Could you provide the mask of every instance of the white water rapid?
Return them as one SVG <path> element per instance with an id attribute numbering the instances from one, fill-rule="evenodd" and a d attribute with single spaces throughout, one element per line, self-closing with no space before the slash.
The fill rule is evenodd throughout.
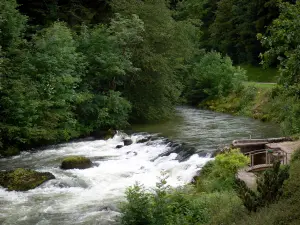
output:
<path id="1" fill-rule="evenodd" d="M 23 152 L 20 156 L 0 159 L 0 170 L 8 170 L 20 167 L 28 168 L 53 173 L 56 178 L 47 182 L 35 189 L 25 192 L 9 192 L 0 186 L 0 225 L 7 225 L 106 225 L 117 224 L 116 217 L 120 214 L 118 208 L 120 202 L 125 200 L 124 192 L 126 188 L 138 182 L 150 189 L 154 187 L 161 176 L 161 172 L 166 173 L 168 184 L 174 187 L 183 185 L 191 181 L 196 172 L 210 159 L 205 157 L 206 153 L 210 153 L 225 144 L 229 144 L 233 139 L 244 138 L 261 138 L 278 136 L 278 126 L 243 117 L 239 117 L 187 107 L 178 107 L 175 119 L 162 124 L 135 126 L 135 130 L 161 134 L 177 142 L 169 142 L 163 138 L 154 138 L 150 141 L 145 143 L 137 143 L 138 140 L 150 134 L 141 133 L 130 137 L 133 141 L 132 145 L 117 150 L 115 146 L 121 144 L 125 134 L 119 134 L 108 140 L 94 140 L 78 142 L 73 142 L 56 146 L 50 146 L 35 152 Z M 82 170 L 61 170 L 59 167 L 63 158 L 70 155 L 81 155 L 90 158 L 95 165 L 93 168 Z M 183 141 L 187 144 L 178 147 Z"/>
<path id="2" fill-rule="evenodd" d="M 210 159 L 204 157 L 200 157 L 196 154 L 190 156 L 188 160 L 181 162 L 175 159 L 178 155 L 174 152 L 167 156 L 157 157 L 160 154 L 170 150 L 169 144 L 163 139 L 159 139 L 145 143 L 136 143 L 136 140 L 143 137 L 145 135 L 135 135 L 130 138 L 135 142 L 131 145 L 118 149 L 114 148 L 122 142 L 123 135 L 119 134 L 108 140 L 99 140 L 69 143 L 33 153 L 26 152 L 9 160 L 4 163 L 18 161 L 17 167 L 23 167 L 34 168 L 40 171 L 47 171 L 53 173 L 56 178 L 45 183 L 36 189 L 25 192 L 9 192 L 0 187 L 0 224 L 40 225 L 73 224 L 115 224 L 115 217 L 119 214 L 117 209 L 118 205 L 124 198 L 124 192 L 127 187 L 139 182 L 149 189 L 154 187 L 161 176 L 161 171 L 166 174 L 168 184 L 174 187 L 183 185 L 189 182 L 200 168 Z M 82 170 L 75 169 L 65 171 L 59 168 L 62 158 L 69 155 L 80 155 L 88 157 L 96 164 L 93 168 Z"/>

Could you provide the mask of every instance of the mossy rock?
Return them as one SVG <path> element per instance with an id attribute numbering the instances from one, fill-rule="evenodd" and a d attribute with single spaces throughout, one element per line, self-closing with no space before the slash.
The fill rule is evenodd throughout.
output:
<path id="1" fill-rule="evenodd" d="M 61 169 L 66 169 L 64 170 L 71 169 L 84 169 L 92 167 L 92 163 L 91 160 L 85 157 L 81 156 L 70 156 L 65 158 L 64 158 L 61 165 Z"/>
<path id="2" fill-rule="evenodd" d="M 33 170 L 21 168 L 19 168 L 14 170 L 8 171 L 0 171 L 0 185 L 10 191 L 25 191 L 36 188 L 37 187 L 47 181 L 52 179 L 56 179 L 54 175 L 48 172 L 38 172 Z"/>

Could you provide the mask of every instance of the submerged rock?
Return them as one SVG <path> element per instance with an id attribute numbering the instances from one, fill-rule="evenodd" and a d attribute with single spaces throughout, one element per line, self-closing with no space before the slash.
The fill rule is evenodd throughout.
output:
<path id="1" fill-rule="evenodd" d="M 92 167 L 93 165 L 90 159 L 87 158 L 82 156 L 70 156 L 65 158 L 64 158 L 61 165 L 61 169 L 66 169 L 64 170 L 71 169 L 84 169 Z"/>
<path id="2" fill-rule="evenodd" d="M 144 137 L 140 139 L 137 140 L 136 143 L 143 143 L 148 142 L 151 138 L 151 136 L 147 136 L 149 137 Z"/>
<path id="3" fill-rule="evenodd" d="M 131 139 L 125 139 L 123 140 L 124 146 L 126 146 L 131 145 L 133 142 Z"/>
<path id="4" fill-rule="evenodd" d="M 21 168 L 19 168 L 14 170 L 8 171 L 0 171 L 0 186 L 6 188 L 10 191 L 25 191 L 36 188 L 37 187 L 47 181 L 52 179 L 56 179 L 54 175 L 48 172 L 38 172 L 33 170 Z"/>
<path id="5" fill-rule="evenodd" d="M 119 149 L 123 147 L 123 145 L 117 145 L 116 148 Z"/>

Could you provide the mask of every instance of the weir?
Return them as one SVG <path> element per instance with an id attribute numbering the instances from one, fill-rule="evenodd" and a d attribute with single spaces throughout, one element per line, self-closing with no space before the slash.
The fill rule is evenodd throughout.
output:
<path id="1" fill-rule="evenodd" d="M 300 147 L 300 141 L 292 141 L 292 139 L 288 137 L 279 137 L 281 138 L 257 139 L 248 139 L 234 140 L 232 143 L 232 147 L 241 149 L 241 152 L 250 157 L 250 162 L 249 166 L 238 171 L 237 177 L 245 182 L 248 187 L 252 189 L 256 189 L 256 176 L 254 172 L 264 171 L 265 170 L 272 167 L 274 162 L 279 160 L 283 166 L 284 165 L 289 164 L 293 152 Z"/>

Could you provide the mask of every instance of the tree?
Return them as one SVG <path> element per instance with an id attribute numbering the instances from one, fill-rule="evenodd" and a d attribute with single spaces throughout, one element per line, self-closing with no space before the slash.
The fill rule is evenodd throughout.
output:
<path id="1" fill-rule="evenodd" d="M 83 79 L 79 89 L 87 98 L 79 104 L 76 110 L 78 115 L 78 119 L 85 128 L 89 131 L 100 128 L 104 129 L 115 128 L 121 128 L 127 125 L 128 117 L 131 110 L 131 106 L 129 102 L 121 96 L 120 90 L 122 92 L 124 84 L 128 78 L 128 74 L 137 70 L 132 64 L 131 59 L 131 54 L 126 48 L 126 44 L 130 45 L 131 42 L 139 38 L 139 33 L 143 31 L 143 25 L 139 18 L 135 16 L 127 19 L 117 15 L 111 22 L 109 29 L 105 26 L 101 25 L 89 30 L 86 26 L 82 26 L 82 31 L 79 37 L 79 45 L 78 49 L 86 56 L 87 64 L 87 74 L 81 79 Z"/>
<path id="2" fill-rule="evenodd" d="M 22 39 L 20 39 L 25 29 L 26 21 L 27 21 L 27 17 L 19 13 L 17 9 L 18 6 L 15 0 L 4 0 L 0 2 L 0 47 L 1 45 L 4 50 L 6 50 L 10 47 L 11 48 L 18 45 Z"/>
<path id="3" fill-rule="evenodd" d="M 77 128 L 77 124 L 73 112 L 73 106 L 77 101 L 77 96 L 76 89 L 84 70 L 83 57 L 76 52 L 75 42 L 72 37 L 71 31 L 62 23 L 55 23 L 50 27 L 45 29 L 35 36 L 27 49 L 22 49 L 22 53 L 15 57 L 9 64 L 9 68 L 6 72 L 1 95 L 1 100 L 2 108 L 1 112 L 3 136 L 7 145 L 26 146 L 43 143 L 50 143 L 57 141 L 65 140 L 79 135 Z"/>
<path id="4" fill-rule="evenodd" d="M 128 46 L 132 55 L 132 61 L 135 68 L 140 68 L 140 70 L 130 74 L 130 77 L 125 84 L 124 91 L 124 95 L 132 102 L 133 108 L 133 114 L 132 119 L 136 121 L 155 121 L 163 119 L 169 116 L 174 104 L 179 97 L 181 85 L 177 81 L 175 73 L 176 69 L 180 67 L 187 60 L 193 55 L 194 49 L 194 42 L 195 28 L 189 23 L 184 21 L 180 22 L 176 22 L 172 17 L 172 13 L 165 1 L 161 0 L 154 0 L 138 1 L 132 0 L 128 1 L 123 0 L 112 2 L 112 7 L 115 12 L 119 13 L 123 16 L 130 16 L 135 13 L 144 23 L 145 30 L 142 34 L 143 42 Z"/>
<path id="5" fill-rule="evenodd" d="M 205 100 L 223 96 L 227 96 L 228 94 L 234 90 L 236 90 L 241 86 L 241 82 L 245 79 L 245 71 L 238 67 L 234 67 L 230 58 L 228 57 L 223 57 L 220 53 L 214 52 L 209 52 L 202 56 L 199 61 L 194 64 L 193 68 L 190 72 L 191 76 L 187 86 L 187 90 L 185 91 L 185 95 L 187 99 L 190 104 L 199 104 L 200 102 Z"/>
<path id="6" fill-rule="evenodd" d="M 299 62 L 300 58 L 300 34 L 299 36 L 300 22 L 299 18 L 300 12 L 300 2 L 297 0 L 295 4 L 285 2 L 280 4 L 280 14 L 279 18 L 274 20 L 272 24 L 268 29 L 268 31 L 266 35 L 259 34 L 260 39 L 264 47 L 268 49 L 262 56 L 263 58 L 263 63 L 267 64 L 271 64 L 276 58 L 280 63 L 279 67 L 280 73 L 280 78 L 279 83 L 285 86 L 295 86 L 294 90 L 298 93 L 299 89 L 298 84 L 300 81 L 300 66 Z"/>

